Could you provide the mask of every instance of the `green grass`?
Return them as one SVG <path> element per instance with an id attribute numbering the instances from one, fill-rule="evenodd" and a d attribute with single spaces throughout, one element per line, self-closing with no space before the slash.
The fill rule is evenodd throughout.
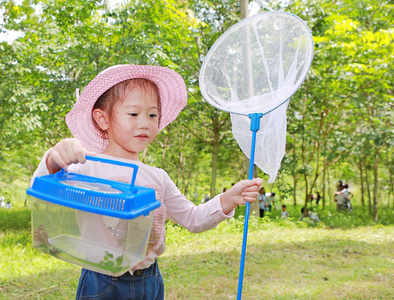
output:
<path id="1" fill-rule="evenodd" d="M 392 221 L 393 210 L 387 210 L 381 214 L 385 224 L 375 224 L 362 209 L 356 208 L 353 214 L 337 213 L 333 210 L 322 211 L 317 210 L 323 222 L 315 225 L 309 222 L 299 222 L 299 209 L 288 206 L 290 214 L 294 216 L 294 220 L 282 220 L 277 217 L 277 211 L 273 211 L 270 217 L 260 219 L 252 217 L 250 220 L 243 289 L 243 299 L 391 299 L 394 294 L 394 225 Z M 242 244 L 243 218 L 223 222 L 215 229 L 199 234 L 191 234 L 184 229 L 171 223 L 167 223 L 167 250 L 159 259 L 160 269 L 164 278 L 166 289 L 166 299 L 236 299 L 240 256 Z M 32 248 L 30 234 L 30 215 L 27 209 L 18 208 L 11 210 L 0 209 L 0 299 L 74 299 L 80 272 L 80 268 L 41 253 Z"/>
<path id="2" fill-rule="evenodd" d="M 243 299 L 389 299 L 394 292 L 393 227 L 362 227 L 348 230 L 336 229 L 278 227 L 278 224 L 254 224 L 249 232 L 243 292 Z M 162 259 L 163 274 L 167 279 L 167 299 L 202 299 L 202 295 L 206 295 L 206 299 L 233 299 L 237 292 L 238 271 L 241 246 L 242 232 L 233 229 L 235 224 L 224 224 L 215 230 L 197 235 L 192 235 L 179 229 L 173 230 L 179 233 L 174 235 L 169 229 L 169 245 Z"/>

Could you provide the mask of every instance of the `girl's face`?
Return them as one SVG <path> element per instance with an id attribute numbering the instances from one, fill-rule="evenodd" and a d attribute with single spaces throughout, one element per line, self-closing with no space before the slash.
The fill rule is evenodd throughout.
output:
<path id="1" fill-rule="evenodd" d="M 127 90 L 123 101 L 118 101 L 115 105 L 111 116 L 106 115 L 108 127 L 106 129 L 108 134 L 109 142 L 107 147 L 102 153 L 131 160 L 139 160 L 139 153 L 143 151 L 154 139 L 158 133 L 159 121 L 159 104 L 158 106 L 159 97 L 155 91 L 149 87 L 136 86 L 130 91 Z"/>

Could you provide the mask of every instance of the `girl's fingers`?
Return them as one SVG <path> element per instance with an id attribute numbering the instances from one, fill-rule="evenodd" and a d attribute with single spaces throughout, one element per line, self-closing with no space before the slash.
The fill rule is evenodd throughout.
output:
<path id="1" fill-rule="evenodd" d="M 58 151 L 54 149 L 52 149 L 51 153 L 50 151 L 50 155 L 49 159 L 51 164 L 52 169 L 57 169 L 57 167 L 65 169 L 67 169 L 67 164 L 62 157 Z"/>
<path id="2" fill-rule="evenodd" d="M 49 173 L 53 174 L 57 172 L 62 168 L 67 171 L 68 165 L 75 163 L 85 163 L 86 159 L 85 155 L 97 156 L 97 153 L 89 151 L 83 148 L 79 140 L 74 138 L 70 138 L 62 141 L 55 145 L 50 151 L 46 162 Z"/>
<path id="3" fill-rule="evenodd" d="M 67 155 L 67 161 L 65 161 L 69 164 L 76 163 L 85 163 L 86 161 L 86 155 L 90 155 L 94 156 L 98 155 L 94 152 L 89 151 L 82 147 L 82 145 L 79 140 L 75 139 L 71 139 L 67 141 L 66 153 Z"/>
<path id="4" fill-rule="evenodd" d="M 260 188 L 260 186 L 254 185 L 243 189 L 243 193 L 252 193 L 258 195 Z"/>
<path id="5" fill-rule="evenodd" d="M 77 158 L 77 161 L 82 160 L 83 160 L 85 155 L 84 154 L 84 148 L 83 148 L 81 143 L 77 140 L 74 140 L 72 144 L 72 149 L 76 158 Z"/>
<path id="6" fill-rule="evenodd" d="M 84 149 L 84 155 L 87 156 L 85 155 L 92 156 L 96 157 L 97 155 L 97 153 L 95 152 L 90 151 L 86 149 Z"/>
<path id="7" fill-rule="evenodd" d="M 242 192 L 242 197 L 244 201 L 251 202 L 257 201 L 256 200 L 258 196 L 258 192 L 247 192 L 249 193 L 244 192 L 243 194 Z"/>
<path id="8" fill-rule="evenodd" d="M 85 151 L 81 144 L 78 140 L 74 140 L 73 144 L 71 150 L 72 148 L 73 163 L 84 163 L 86 162 Z"/>
<path id="9" fill-rule="evenodd" d="M 66 147 L 62 153 L 63 154 L 62 156 L 63 160 L 67 163 L 67 165 L 78 162 L 75 154 L 73 149 L 73 145 L 72 144 L 67 147 Z"/>
<path id="10" fill-rule="evenodd" d="M 248 202 L 251 202 L 252 203 L 256 201 L 257 196 L 255 197 L 244 197 L 244 200 Z"/>
<path id="11" fill-rule="evenodd" d="M 97 153 L 95 152 L 90 151 L 84 148 L 83 147 L 79 140 L 75 140 L 75 141 L 73 144 L 73 154 L 75 157 L 75 163 L 85 163 L 86 161 L 86 155 L 93 156 L 97 156 Z"/>
<path id="12" fill-rule="evenodd" d="M 252 179 L 252 182 L 256 185 L 260 187 L 263 182 L 264 181 L 260 178 L 256 178 Z"/>
<path id="13" fill-rule="evenodd" d="M 247 180 L 247 183 L 244 189 L 244 191 L 259 191 L 261 187 L 262 182 L 263 183 L 262 179 L 258 178 L 255 178 L 251 180 Z"/>
<path id="14" fill-rule="evenodd" d="M 242 194 L 242 196 L 254 197 L 255 195 L 257 198 L 258 194 L 258 191 L 243 191 Z"/>

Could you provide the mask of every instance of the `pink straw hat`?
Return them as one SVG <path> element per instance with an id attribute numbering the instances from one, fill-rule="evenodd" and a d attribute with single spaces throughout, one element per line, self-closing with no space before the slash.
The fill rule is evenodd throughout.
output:
<path id="1" fill-rule="evenodd" d="M 97 75 L 86 87 L 80 95 L 77 88 L 76 95 L 77 101 L 72 109 L 66 116 L 66 122 L 73 136 L 79 140 L 86 149 L 100 153 L 108 146 L 108 137 L 96 128 L 92 115 L 92 110 L 95 103 L 102 94 L 115 85 L 126 80 L 140 78 L 148 79 L 155 83 L 159 92 L 161 113 L 160 117 L 159 132 L 174 120 L 187 103 L 187 90 L 183 79 L 178 73 L 166 67 L 143 65 L 117 65 L 106 69 Z"/>

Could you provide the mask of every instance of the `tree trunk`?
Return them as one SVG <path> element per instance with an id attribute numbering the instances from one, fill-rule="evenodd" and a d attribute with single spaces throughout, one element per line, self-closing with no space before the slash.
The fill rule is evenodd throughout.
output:
<path id="1" fill-rule="evenodd" d="M 328 191 L 329 203 L 330 207 L 332 205 L 331 198 L 332 200 L 332 195 L 333 195 L 331 191 L 330 184 L 330 178 L 329 169 L 327 165 L 327 179 Z"/>
<path id="2" fill-rule="evenodd" d="M 327 161 L 327 157 L 324 157 L 323 170 L 323 177 L 322 194 L 322 203 L 323 211 L 325 208 L 325 202 L 326 194 L 325 196 L 326 184 L 326 177 Z"/>
<path id="3" fill-rule="evenodd" d="M 293 170 L 293 188 L 294 188 L 293 192 L 293 196 L 294 206 L 298 205 L 297 204 L 296 196 L 297 186 L 297 175 L 296 170 Z M 295 163 L 296 159 L 296 148 L 297 150 L 296 144 L 296 140 L 297 140 L 294 136 L 293 141 L 294 139 L 294 145 L 293 149 L 294 149 L 293 156 L 293 160 Z"/>
<path id="4" fill-rule="evenodd" d="M 248 12 L 249 12 L 248 10 L 249 0 L 241 0 L 240 3 L 241 19 L 244 19 L 248 17 Z"/>
<path id="5" fill-rule="evenodd" d="M 364 194 L 364 190 L 363 167 L 363 163 L 361 158 L 359 161 L 359 166 L 360 180 L 361 188 L 360 186 L 361 196 L 361 202 L 363 209 L 365 206 Z"/>
<path id="6" fill-rule="evenodd" d="M 211 180 L 210 195 L 210 199 L 212 198 L 216 195 L 216 191 L 215 189 L 216 185 L 217 167 L 218 156 L 219 144 L 219 133 L 218 128 L 217 129 L 214 125 L 214 139 L 212 144 L 213 148 L 212 150 L 211 169 Z"/>
<path id="7" fill-rule="evenodd" d="M 293 176 L 293 203 L 295 207 L 297 204 L 296 196 L 297 184 L 297 179 L 295 173 Z"/>
<path id="8" fill-rule="evenodd" d="M 370 214 L 372 211 L 371 198 L 371 194 L 369 180 L 369 174 L 367 166 L 365 169 L 365 179 L 367 190 L 368 200 L 369 210 Z"/>
<path id="9" fill-rule="evenodd" d="M 393 182 L 393 167 L 391 166 L 391 162 L 389 158 L 389 151 L 387 151 L 386 154 L 386 164 L 388 168 L 389 172 L 389 185 L 387 206 L 390 207 L 390 200 L 393 194 L 394 189 Z"/>
<path id="10" fill-rule="evenodd" d="M 249 97 L 252 97 L 254 93 L 253 88 L 253 84 L 252 63 L 251 56 L 252 56 L 251 52 L 249 30 L 246 33 L 246 44 L 244 44 L 243 54 L 243 58 L 245 65 L 245 77 L 244 79 L 247 84 L 245 87 L 248 91 Z M 241 0 L 240 5 L 241 19 L 246 19 L 249 15 L 249 11 L 248 7 L 249 3 L 249 0 Z M 250 205 L 250 212 L 255 212 L 256 217 L 259 217 L 259 205 L 258 201 L 256 201 Z M 255 165 L 253 165 L 253 178 L 257 177 L 257 169 Z"/>
<path id="11" fill-rule="evenodd" d="M 378 147 L 375 151 L 374 166 L 374 181 L 373 200 L 373 217 L 375 222 L 379 221 L 378 220 L 378 173 L 379 153 L 379 149 Z"/>
<path id="12" fill-rule="evenodd" d="M 260 217 L 259 205 L 259 201 L 255 201 L 255 202 L 251 204 L 250 209 L 251 207 L 251 211 L 254 211 L 256 217 Z M 253 172 L 253 177 L 256 178 L 257 176 L 257 169 L 256 165 L 254 165 Z"/>
<path id="13" fill-rule="evenodd" d="M 310 199 L 310 193 L 308 191 L 309 187 L 307 175 L 304 173 L 305 189 L 305 205 L 303 206 L 307 207 L 308 200 Z"/>

